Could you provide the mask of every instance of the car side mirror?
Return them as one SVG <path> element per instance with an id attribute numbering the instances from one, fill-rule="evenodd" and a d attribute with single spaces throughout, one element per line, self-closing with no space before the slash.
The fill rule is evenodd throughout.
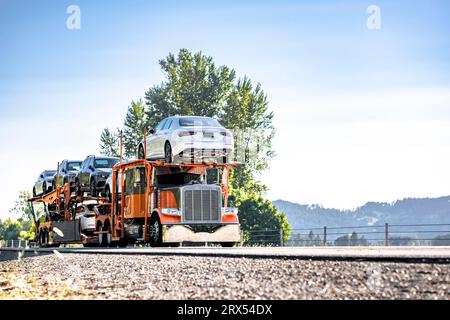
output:
<path id="1" fill-rule="evenodd" d="M 89 169 L 92 170 L 94 170 L 94 167 L 91 165 L 89 165 Z"/>
<path id="2" fill-rule="evenodd" d="M 40 175 L 41 178 L 44 178 L 44 175 Z"/>
<path id="3" fill-rule="evenodd" d="M 155 131 L 152 127 L 149 131 L 149 134 L 154 134 L 155 132 Z"/>

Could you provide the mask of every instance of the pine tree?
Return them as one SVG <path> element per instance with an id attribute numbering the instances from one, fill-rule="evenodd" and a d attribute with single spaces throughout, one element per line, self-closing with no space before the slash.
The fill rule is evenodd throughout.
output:
<path id="1" fill-rule="evenodd" d="M 105 128 L 102 133 L 100 139 L 100 149 L 101 147 L 100 153 L 105 156 L 119 156 L 120 140 L 120 130 L 118 127 L 116 133 L 111 132 L 108 128 Z"/>
<path id="2" fill-rule="evenodd" d="M 144 128 L 146 128 L 146 120 L 145 109 L 144 104 L 140 101 L 132 101 L 129 107 L 125 118 L 124 125 L 123 143 L 124 151 L 124 155 L 127 157 L 135 157 L 137 154 L 137 148 L 139 143 L 143 138 Z"/>

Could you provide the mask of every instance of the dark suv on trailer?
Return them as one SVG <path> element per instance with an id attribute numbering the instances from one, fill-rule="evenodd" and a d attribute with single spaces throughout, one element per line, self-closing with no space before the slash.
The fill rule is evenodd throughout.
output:
<path id="1" fill-rule="evenodd" d="M 97 193 L 104 188 L 106 180 L 112 171 L 112 167 L 120 161 L 120 158 L 116 157 L 112 157 L 96 156 L 91 155 L 86 158 L 81 165 L 81 167 L 77 174 L 75 178 L 75 192 L 79 195 L 83 195 L 81 194 L 88 191 L 91 196 L 95 197 L 99 194 Z"/>
<path id="2" fill-rule="evenodd" d="M 75 187 L 75 178 L 77 174 L 77 173 L 80 169 L 82 162 L 81 160 L 64 160 L 60 163 L 59 167 L 59 171 L 55 176 L 55 177 L 53 181 L 53 187 L 54 191 L 56 188 L 57 178 L 58 180 L 58 184 L 63 187 L 66 183 L 70 183 L 70 188 L 72 193 Z"/>

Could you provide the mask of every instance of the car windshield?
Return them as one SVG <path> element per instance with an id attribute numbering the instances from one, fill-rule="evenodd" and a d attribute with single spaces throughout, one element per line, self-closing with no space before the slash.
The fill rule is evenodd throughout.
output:
<path id="1" fill-rule="evenodd" d="M 196 126 L 207 127 L 216 127 L 221 126 L 219 122 L 216 120 L 211 118 L 191 117 L 187 117 L 183 118 L 179 118 L 179 125 L 182 127 L 192 127 Z"/>
<path id="2" fill-rule="evenodd" d="M 112 168 L 119 160 L 120 159 L 108 158 L 98 158 L 100 159 L 95 159 L 95 160 L 94 164 L 95 168 Z"/>
<path id="3" fill-rule="evenodd" d="M 67 169 L 70 171 L 76 171 L 80 169 L 81 163 L 82 162 L 69 162 L 67 165 Z"/>
<path id="4" fill-rule="evenodd" d="M 43 173 L 45 174 L 44 175 L 47 177 L 49 177 L 55 175 L 56 171 L 47 171 Z"/>

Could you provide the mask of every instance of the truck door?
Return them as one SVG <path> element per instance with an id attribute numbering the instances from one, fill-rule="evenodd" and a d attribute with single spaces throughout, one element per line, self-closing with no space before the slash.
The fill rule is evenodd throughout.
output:
<path id="1" fill-rule="evenodd" d="M 143 218 L 145 214 L 145 202 L 146 180 L 145 169 L 146 168 L 142 167 L 135 168 L 129 169 L 125 171 L 125 199 L 124 214 L 126 218 Z"/>

